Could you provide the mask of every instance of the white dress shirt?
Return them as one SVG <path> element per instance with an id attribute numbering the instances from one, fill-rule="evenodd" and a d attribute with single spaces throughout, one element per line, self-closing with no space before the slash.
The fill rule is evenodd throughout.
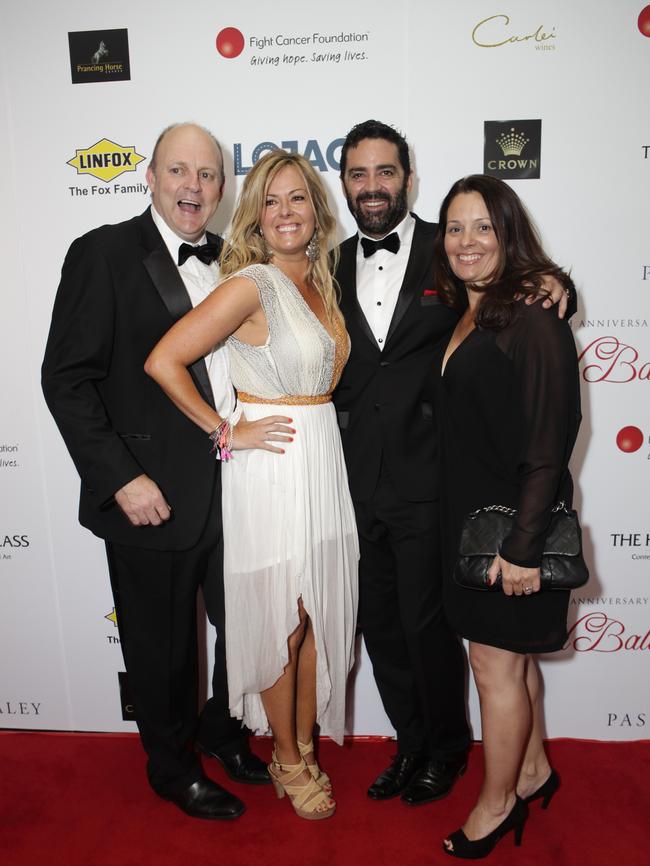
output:
<path id="1" fill-rule="evenodd" d="M 415 221 L 408 213 L 393 231 L 397 233 L 400 239 L 400 248 L 396 254 L 382 248 L 366 259 L 359 239 L 368 236 L 359 231 L 356 261 L 357 295 L 359 303 L 380 349 L 384 348 L 386 338 L 403 281 L 410 253 Z"/>
<path id="2" fill-rule="evenodd" d="M 230 378 L 227 349 L 225 343 L 219 343 L 205 358 L 216 410 L 223 419 L 232 416 L 235 406 L 235 397 Z M 217 262 L 205 264 L 195 256 L 190 256 L 178 270 L 194 307 L 207 297 L 219 282 L 220 274 Z M 151 215 L 175 264 L 178 262 L 179 247 L 186 242 L 174 233 L 152 205 Z M 205 243 L 207 239 L 205 234 L 192 246 Z"/>

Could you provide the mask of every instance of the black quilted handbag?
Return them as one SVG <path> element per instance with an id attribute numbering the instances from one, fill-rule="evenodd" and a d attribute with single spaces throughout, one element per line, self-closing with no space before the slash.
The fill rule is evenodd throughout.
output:
<path id="1" fill-rule="evenodd" d="M 466 516 L 462 530 L 458 559 L 454 571 L 453 578 L 456 583 L 465 588 L 483 590 L 500 590 L 500 577 L 491 587 L 487 581 L 487 572 L 504 539 L 510 534 L 516 510 L 503 506 L 494 505 L 478 509 Z M 582 553 L 581 528 L 575 510 L 566 508 L 565 503 L 561 502 L 554 507 L 541 561 L 541 589 L 573 589 L 583 586 L 590 577 Z"/>

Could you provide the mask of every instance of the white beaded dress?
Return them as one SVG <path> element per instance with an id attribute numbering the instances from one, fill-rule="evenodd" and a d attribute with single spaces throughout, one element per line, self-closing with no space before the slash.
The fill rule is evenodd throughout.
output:
<path id="1" fill-rule="evenodd" d="M 323 733 L 342 743 L 344 729 L 346 681 L 353 662 L 358 592 L 358 538 L 335 411 L 330 397 L 349 354 L 349 339 L 341 321 L 333 338 L 313 313 L 292 281 L 273 265 L 252 265 L 236 274 L 256 283 L 270 333 L 264 346 L 252 346 L 232 337 L 227 341 L 232 379 L 247 421 L 271 415 L 289 416 L 296 431 L 293 442 L 283 444 L 284 455 L 258 449 L 238 451 L 222 469 L 227 667 L 230 712 L 256 733 L 267 733 L 268 722 L 259 693 L 276 683 L 288 661 L 287 637 L 299 626 L 298 598 L 311 619 L 317 652 L 317 721 Z"/>

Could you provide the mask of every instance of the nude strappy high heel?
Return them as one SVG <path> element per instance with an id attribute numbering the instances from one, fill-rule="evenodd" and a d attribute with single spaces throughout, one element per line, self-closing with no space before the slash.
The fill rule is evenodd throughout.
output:
<path id="1" fill-rule="evenodd" d="M 336 805 L 315 780 L 311 775 L 308 781 L 301 780 L 296 782 L 303 772 L 309 772 L 304 760 L 294 765 L 280 763 L 274 750 L 271 763 L 267 767 L 278 798 L 281 799 L 287 794 L 296 813 L 299 817 L 309 820 L 319 820 L 327 818 L 334 814 Z M 333 804 L 326 809 L 319 810 L 319 806 L 329 802 Z"/>
<path id="2" fill-rule="evenodd" d="M 325 772 L 321 770 L 316 760 L 314 750 L 313 739 L 306 743 L 297 742 L 300 754 L 303 757 L 312 776 L 326 794 L 332 795 L 332 786 L 330 778 Z M 306 757 L 311 754 L 313 763 L 307 762 Z"/>

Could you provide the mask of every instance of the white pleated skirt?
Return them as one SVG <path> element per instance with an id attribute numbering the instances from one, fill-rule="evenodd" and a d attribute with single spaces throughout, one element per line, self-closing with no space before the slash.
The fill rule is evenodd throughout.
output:
<path id="1" fill-rule="evenodd" d="M 346 680 L 353 663 L 358 593 L 359 544 L 334 404 L 287 406 L 247 403 L 242 406 L 247 421 L 279 414 L 293 419 L 294 442 L 283 444 L 285 455 L 256 449 L 236 452 L 233 459 L 222 467 L 223 495 L 224 563 L 227 665 L 230 713 L 258 735 L 270 730 L 259 693 L 276 683 L 288 661 L 287 637 L 299 626 L 298 599 L 311 619 L 317 654 L 317 720 L 322 732 L 341 744 L 344 735 Z"/>

